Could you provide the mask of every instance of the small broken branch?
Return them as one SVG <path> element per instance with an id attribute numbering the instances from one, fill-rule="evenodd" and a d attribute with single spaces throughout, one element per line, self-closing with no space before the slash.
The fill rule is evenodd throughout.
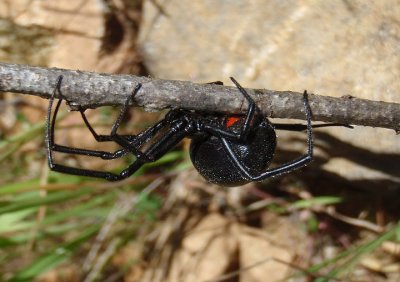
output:
<path id="1" fill-rule="evenodd" d="M 62 93 L 72 109 L 87 108 L 95 108 L 107 105 L 123 105 L 125 101 L 137 84 L 141 83 L 142 87 L 134 99 L 134 104 L 141 106 L 148 110 L 160 110 L 168 108 L 180 108 L 201 111 L 227 113 L 244 113 L 247 103 L 235 87 L 210 84 L 198 84 L 187 81 L 164 80 L 130 75 L 113 75 L 53 68 L 45 68 L 14 64 L 0 63 L 0 91 L 23 93 L 49 98 L 56 84 L 58 76 L 63 75 L 63 81 L 61 87 Z M 338 98 L 309 94 L 309 100 L 313 115 L 313 120 L 394 129 L 396 133 L 400 131 L 400 104 L 374 101 L 346 96 Z M 246 89 L 256 102 L 262 113 L 267 117 L 305 119 L 301 93 L 260 89 Z"/>

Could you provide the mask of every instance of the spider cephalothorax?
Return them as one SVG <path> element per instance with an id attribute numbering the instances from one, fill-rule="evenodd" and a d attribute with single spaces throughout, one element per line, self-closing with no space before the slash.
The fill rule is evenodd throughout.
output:
<path id="1" fill-rule="evenodd" d="M 111 141 L 117 143 L 122 148 L 114 152 L 109 152 L 68 147 L 56 144 L 54 140 L 54 131 L 56 116 L 62 101 L 61 88 L 62 77 L 60 76 L 49 104 L 46 132 L 46 140 L 49 165 L 52 170 L 65 173 L 102 178 L 112 181 L 121 180 L 131 175 L 146 163 L 156 161 L 186 137 L 191 138 L 190 155 L 192 162 L 201 175 L 210 182 L 224 186 L 235 186 L 254 181 L 260 181 L 266 178 L 290 172 L 306 165 L 313 159 L 313 138 L 311 122 L 311 113 L 306 92 L 304 92 L 303 101 L 306 117 L 307 125 L 293 125 L 273 124 L 260 114 L 254 101 L 235 79 L 231 78 L 234 83 L 248 103 L 247 111 L 245 115 L 220 116 L 177 109 L 169 112 L 164 118 L 151 127 L 136 135 L 119 135 L 117 131 L 121 121 L 127 110 L 129 103 L 142 87 L 139 83 L 120 111 L 119 115 L 112 128 L 110 135 L 98 135 L 88 121 L 82 109 L 81 113 L 83 120 L 97 142 Z M 56 164 L 53 159 L 53 151 L 65 153 L 86 155 L 106 159 L 115 159 L 129 153 L 135 156 L 136 160 L 118 174 L 113 173 L 72 167 Z M 274 168 L 268 169 L 273 157 L 276 145 L 276 138 L 275 129 L 298 130 L 307 130 L 308 142 L 308 149 L 305 155 L 295 160 Z M 59 97 L 53 116 L 51 116 L 53 103 L 57 92 Z M 331 126 L 337 124 L 328 124 L 316 127 Z"/>

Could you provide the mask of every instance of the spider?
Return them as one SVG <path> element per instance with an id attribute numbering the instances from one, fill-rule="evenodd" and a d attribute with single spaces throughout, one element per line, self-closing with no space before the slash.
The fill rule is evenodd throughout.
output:
<path id="1" fill-rule="evenodd" d="M 230 78 L 248 103 L 247 111 L 245 115 L 222 116 L 179 109 L 170 110 L 163 119 L 151 127 L 136 135 L 121 135 L 117 133 L 120 124 L 129 107 L 130 100 L 134 98 L 143 85 L 138 84 L 123 105 L 109 135 L 98 135 L 88 121 L 83 110 L 79 110 L 83 121 L 97 142 L 104 142 L 111 141 L 116 143 L 122 148 L 112 152 L 68 147 L 56 144 L 54 138 L 56 117 L 63 99 L 60 88 L 62 80 L 60 75 L 49 102 L 46 127 L 46 141 L 49 166 L 51 170 L 63 173 L 101 178 L 111 181 L 118 181 L 129 177 L 145 164 L 156 161 L 186 137 L 191 138 L 190 157 L 194 166 L 203 177 L 209 182 L 223 186 L 237 186 L 253 181 L 260 181 L 271 177 L 288 173 L 305 166 L 313 160 L 313 127 L 335 126 L 343 124 L 331 124 L 311 125 L 311 111 L 306 90 L 304 92 L 303 101 L 307 124 L 273 124 L 267 118 L 260 114 L 255 102 L 241 85 L 234 78 Z M 53 151 L 97 157 L 106 160 L 119 158 L 129 153 L 136 157 L 135 161 L 118 174 L 102 171 L 71 167 L 55 163 L 53 159 Z M 276 145 L 276 138 L 275 129 L 299 131 L 307 130 L 307 153 L 299 158 L 274 168 L 268 169 L 273 158 Z M 51 116 L 54 100 L 58 92 L 59 99 L 54 109 L 53 118 Z"/>

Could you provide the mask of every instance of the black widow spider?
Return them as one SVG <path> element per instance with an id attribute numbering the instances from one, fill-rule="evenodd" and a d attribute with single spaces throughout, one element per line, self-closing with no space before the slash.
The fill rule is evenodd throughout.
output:
<path id="1" fill-rule="evenodd" d="M 169 111 L 164 118 L 151 127 L 136 135 L 117 135 L 118 128 L 128 108 L 130 100 L 134 98 L 142 86 L 140 83 L 134 89 L 131 96 L 127 98 L 125 103 L 112 127 L 110 135 L 98 135 L 88 121 L 83 110 L 79 110 L 85 124 L 92 134 L 97 142 L 114 141 L 123 148 L 110 152 L 69 147 L 56 144 L 54 140 L 55 122 L 58 111 L 63 99 L 60 88 L 62 80 L 60 75 L 49 102 L 46 130 L 46 140 L 49 168 L 55 171 L 70 174 L 102 178 L 111 181 L 116 181 L 124 179 L 130 176 L 146 163 L 152 162 L 160 158 L 187 136 L 192 138 L 190 149 L 190 156 L 194 166 L 204 178 L 210 182 L 223 186 L 237 186 L 253 181 L 260 181 L 267 178 L 287 173 L 305 166 L 313 160 L 313 135 L 311 121 L 311 113 L 306 90 L 303 96 L 304 109 L 308 125 L 294 124 L 273 124 L 258 112 L 255 102 L 233 77 L 231 79 L 248 103 L 246 116 L 220 116 L 179 109 Z M 53 151 L 97 157 L 107 160 L 118 158 L 128 153 L 133 154 L 137 159 L 118 174 L 107 172 L 78 168 L 57 164 L 53 161 Z M 308 153 L 297 159 L 272 169 L 267 169 L 274 155 L 276 144 L 276 138 L 275 129 L 279 129 L 299 131 L 306 129 L 308 137 Z M 51 114 L 56 92 L 59 97 L 52 119 Z M 333 126 L 342 124 L 322 124 L 313 127 Z"/>

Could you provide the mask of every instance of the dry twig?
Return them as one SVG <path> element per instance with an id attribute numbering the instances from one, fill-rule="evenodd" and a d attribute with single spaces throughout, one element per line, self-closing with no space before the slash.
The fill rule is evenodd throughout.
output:
<path id="1" fill-rule="evenodd" d="M 169 108 L 179 108 L 210 112 L 231 113 L 243 113 L 246 109 L 246 103 L 235 87 L 231 87 L 211 84 L 198 84 L 186 81 L 163 80 L 129 75 L 112 75 L 52 68 L 45 68 L 14 64 L 0 63 L 0 91 L 5 91 L 30 94 L 46 98 L 50 97 L 59 75 L 64 75 L 61 91 L 72 109 L 85 108 L 94 108 L 106 105 L 122 105 L 138 83 L 142 83 L 143 86 L 135 98 L 135 104 L 150 110 L 159 110 Z M 331 122 L 387 128 L 400 132 L 400 104 L 374 101 L 346 96 L 339 98 L 315 95 L 308 95 L 313 115 L 313 120 Z M 263 114 L 268 117 L 305 119 L 301 93 L 286 91 L 276 91 L 261 89 L 247 89 L 249 93 L 254 99 Z"/>

